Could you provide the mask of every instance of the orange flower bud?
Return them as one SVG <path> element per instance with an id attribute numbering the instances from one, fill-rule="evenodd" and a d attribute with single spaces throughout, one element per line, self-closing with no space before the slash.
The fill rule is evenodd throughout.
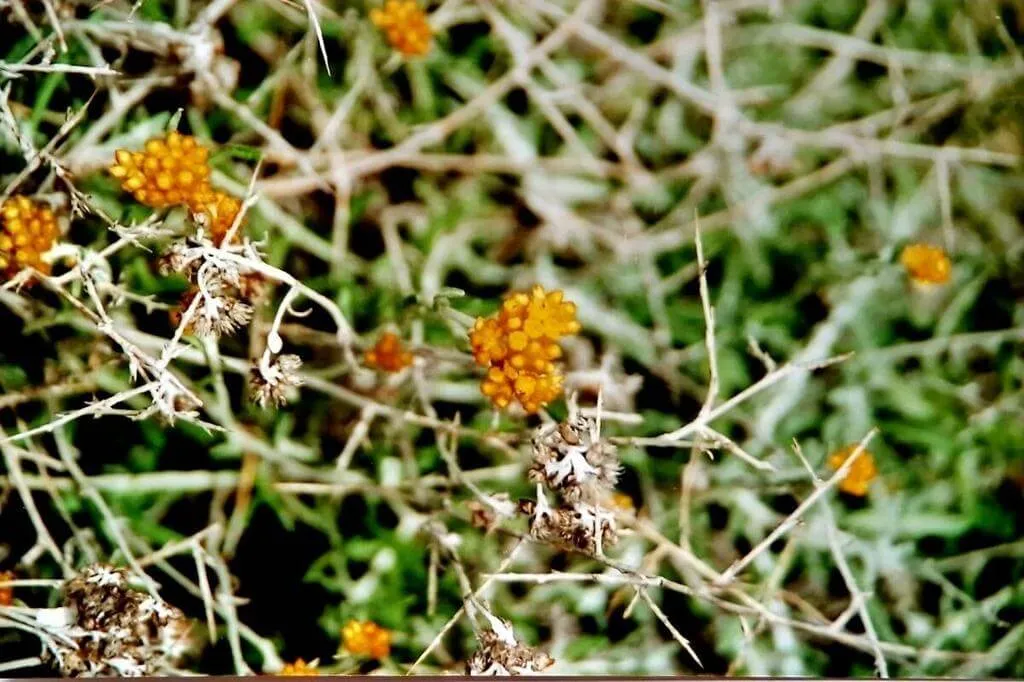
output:
<path id="1" fill-rule="evenodd" d="M 944 250 L 932 245 L 921 243 L 915 243 L 905 247 L 901 253 L 900 260 L 911 278 L 916 284 L 933 285 L 945 284 L 950 279 L 952 267 L 951 262 Z"/>
<path id="2" fill-rule="evenodd" d="M 354 655 L 367 657 L 380 660 L 387 657 L 390 652 L 391 632 L 370 621 L 359 621 L 349 620 L 342 629 L 343 649 Z"/>
<path id="3" fill-rule="evenodd" d="M 384 31 L 390 45 L 396 50 L 406 56 L 421 56 L 426 54 L 431 47 L 432 33 L 425 12 L 417 6 L 415 0 L 387 0 L 382 9 L 375 9 L 370 12 L 370 19 L 376 26 Z"/>
<path id="4" fill-rule="evenodd" d="M 24 268 L 32 268 L 44 274 L 49 274 L 51 270 L 50 264 L 42 260 L 42 255 L 52 247 L 59 233 L 57 221 L 52 209 L 25 196 L 15 195 L 4 202 L 0 210 L 0 273 L 0 277 L 9 278 Z"/>
<path id="5" fill-rule="evenodd" d="M 867 494 L 869 484 L 877 475 L 877 471 L 873 456 L 870 452 L 864 451 L 853 464 L 839 485 L 840 490 L 851 495 L 862 497 Z M 849 445 L 832 454 L 829 459 L 829 465 L 835 470 L 841 468 L 844 463 L 857 450 L 857 445 Z"/>

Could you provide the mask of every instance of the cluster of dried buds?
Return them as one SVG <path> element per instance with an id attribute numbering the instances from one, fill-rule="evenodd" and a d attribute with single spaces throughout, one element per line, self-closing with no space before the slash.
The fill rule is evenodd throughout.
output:
<path id="1" fill-rule="evenodd" d="M 208 242 L 200 241 L 195 244 L 180 242 L 173 244 L 162 259 L 161 270 L 166 274 L 176 273 L 185 276 L 189 282 L 189 286 L 171 317 L 176 326 L 185 323 L 184 331 L 202 337 L 216 338 L 233 334 L 248 324 L 252 317 L 254 306 L 264 294 L 264 280 L 260 274 L 247 268 L 242 264 L 246 258 L 258 258 L 251 246 L 225 245 L 219 248 Z M 246 257 L 232 258 L 232 254 Z"/>
<path id="2" fill-rule="evenodd" d="M 516 638 L 510 623 L 484 611 L 490 627 L 476 634 L 481 646 L 466 663 L 467 673 L 472 676 L 504 676 L 535 675 L 550 667 L 555 661 L 544 652 L 523 645 Z"/>
<path id="3" fill-rule="evenodd" d="M 302 384 L 302 379 L 299 373 L 303 361 L 297 355 L 289 354 L 272 355 L 268 350 L 252 368 L 250 374 L 250 388 L 253 400 L 263 407 L 284 405 L 291 399 L 293 391 Z"/>
<path id="4" fill-rule="evenodd" d="M 95 563 L 65 583 L 62 594 L 63 606 L 55 611 L 60 622 L 51 623 L 60 635 L 49 642 L 44 657 L 65 677 L 135 676 L 153 675 L 173 670 L 178 662 L 190 648 L 187 621 L 180 611 L 151 595 L 130 588 L 125 570 Z"/>
<path id="5" fill-rule="evenodd" d="M 598 422 L 573 411 L 565 422 L 540 426 L 532 438 L 533 461 L 528 476 L 537 486 L 537 501 L 520 501 L 520 511 L 530 517 L 530 532 L 533 537 L 568 548 L 599 555 L 617 541 L 613 496 L 620 469 L 616 448 L 600 438 Z M 544 490 L 545 486 L 556 493 L 559 503 L 551 507 Z"/>

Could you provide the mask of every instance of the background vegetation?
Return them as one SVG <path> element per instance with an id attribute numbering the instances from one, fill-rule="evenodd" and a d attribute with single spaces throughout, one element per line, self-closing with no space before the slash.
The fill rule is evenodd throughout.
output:
<path id="1" fill-rule="evenodd" d="M 195 619 L 196 650 L 182 668 L 205 673 L 270 670 L 299 656 L 335 670 L 407 671 L 463 605 L 462 572 L 476 589 L 497 572 L 534 576 L 489 581 L 485 601 L 525 642 L 552 655 L 558 673 L 797 675 L 868 676 L 880 665 L 891 675 L 1024 676 L 1024 227 L 1024 56 L 1024 2 L 1007 0 L 457 0 L 426 4 L 435 39 L 425 58 L 403 59 L 368 19 L 372 1 L 9 1 L 0 8 L 1 189 L 46 200 L 59 210 L 69 243 L 84 276 L 0 293 L 0 554 L 19 579 L 58 579 L 95 558 L 142 567 L 163 586 L 159 594 Z M 287 287 L 272 285 L 248 328 L 218 344 L 186 334 L 171 369 L 204 403 L 195 419 L 140 415 L 153 401 L 144 393 L 102 410 L 88 405 L 138 386 L 122 348 L 92 322 L 87 278 L 97 283 L 114 328 L 155 356 L 173 335 L 183 277 L 161 274 L 157 258 L 189 229 L 185 213 L 139 207 L 105 171 L 117 148 L 135 149 L 173 125 L 213 147 L 214 184 L 243 197 L 256 173 L 245 231 L 271 264 L 332 301 L 354 327 L 357 353 L 390 328 L 415 352 L 414 368 L 391 376 L 348 361 L 326 309 L 304 300 L 280 328 L 286 349 L 303 357 L 306 382 L 295 400 L 279 409 L 254 406 L 245 385 Z M 633 501 L 606 560 L 520 540 L 526 520 L 506 518 L 490 533 L 470 522 L 479 494 L 529 498 L 529 435 L 540 418 L 494 411 L 481 395 L 461 319 L 494 312 L 504 292 L 536 284 L 562 289 L 577 304 L 582 333 L 565 342 L 567 385 L 586 407 L 602 398 L 604 436 L 617 439 L 624 468 L 618 488 Z M 793 441 L 824 480 L 829 453 L 866 437 L 879 475 L 863 499 L 831 490 L 803 509 L 816 487 L 794 452 Z M 718 417 L 711 423 L 754 461 L 706 439 L 678 442 L 664 435 L 698 420 L 709 388 L 709 357 L 694 240 L 698 215 L 714 317 Z M 375 621 L 393 632 L 391 656 L 382 662 L 333 661 L 341 626 L 351 618 Z M 910 241 L 942 245 L 954 263 L 950 283 L 925 290 L 911 283 L 897 256 Z M 455 670 L 478 646 L 469 622 L 461 618 L 416 670 Z M 17 672 L 38 674 L 39 639 L 0 620 L 0 662 L 27 661 Z M 17 585 L 14 604 L 43 609 L 59 599 L 51 584 Z M 750 561 L 726 590 L 710 578 L 748 555 Z M 640 576 L 660 576 L 692 591 L 637 587 Z M 788 518 L 799 522 L 761 550 L 758 545 Z M 457 418 L 457 470 L 444 456 Z M 693 646 L 699 668 L 659 615 Z M 606 577 L 546 580 L 555 571 Z M 840 356 L 845 359 L 815 372 L 808 364 Z"/>

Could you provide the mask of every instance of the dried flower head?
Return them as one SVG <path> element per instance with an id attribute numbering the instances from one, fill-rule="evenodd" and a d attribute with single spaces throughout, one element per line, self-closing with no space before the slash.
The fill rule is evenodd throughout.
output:
<path id="1" fill-rule="evenodd" d="M 215 189 L 206 202 L 193 207 L 195 219 L 204 228 L 215 245 L 220 246 L 223 242 L 234 223 L 241 209 L 242 203 L 240 199 Z M 235 234 L 233 241 L 236 241 L 244 223 L 244 215 L 243 220 Z"/>
<path id="2" fill-rule="evenodd" d="M 290 354 L 278 355 L 272 360 L 264 358 L 251 370 L 250 384 L 253 400 L 264 408 L 269 404 L 280 406 L 288 402 L 290 392 L 302 384 L 302 378 L 297 374 L 302 365 L 302 360 L 296 355 Z"/>
<path id="3" fill-rule="evenodd" d="M 533 462 L 529 471 L 530 481 L 544 483 L 570 503 L 582 501 L 596 505 L 608 500 L 619 477 L 620 465 L 615 446 L 600 439 L 595 419 L 577 414 L 561 423 L 544 425 L 535 430 L 532 440 Z"/>
<path id="4" fill-rule="evenodd" d="M 172 311 L 171 317 L 173 324 L 178 325 L 186 311 L 193 305 L 197 297 L 201 298 L 186 327 L 185 331 L 200 337 L 212 337 L 229 336 L 248 324 L 252 317 L 253 307 L 236 297 L 232 289 L 217 286 L 214 290 L 204 293 L 197 287 L 192 287 L 183 295 L 178 307 Z"/>
<path id="5" fill-rule="evenodd" d="M 388 372 L 397 372 L 411 365 L 413 360 L 412 354 L 403 347 L 398 336 L 391 332 L 384 332 L 372 348 L 366 351 L 364 355 L 364 360 L 368 366 Z"/>
<path id="6" fill-rule="evenodd" d="M 844 478 L 839 484 L 839 489 L 848 494 L 862 497 L 867 494 L 869 485 L 877 476 L 877 471 L 873 455 L 865 450 L 854 462 Z M 834 470 L 838 470 L 857 449 L 858 445 L 849 445 L 833 453 L 829 459 L 829 464 Z"/>
<path id="7" fill-rule="evenodd" d="M 208 150 L 193 137 L 172 131 L 165 136 L 151 139 L 146 143 L 142 152 L 119 150 L 115 151 L 115 162 L 108 171 L 120 181 L 123 189 L 131 193 L 139 203 L 155 208 L 161 208 L 178 205 L 186 205 L 198 212 L 214 198 L 209 182 Z"/>
<path id="8" fill-rule="evenodd" d="M 912 280 L 918 285 L 939 285 L 948 282 L 950 278 L 952 267 L 950 259 L 942 248 L 928 244 L 916 243 L 905 246 L 900 255 L 900 260 Z"/>
<path id="9" fill-rule="evenodd" d="M 518 642 L 515 636 L 510 623 L 485 612 L 492 627 L 481 632 L 478 636 L 480 647 L 466 663 L 467 673 L 472 676 L 512 676 L 536 674 L 550 667 L 555 661 L 544 652 L 530 648 Z"/>
<path id="10" fill-rule="evenodd" d="M 354 655 L 367 657 L 379 660 L 387 657 L 390 652 L 391 632 L 370 621 L 360 621 L 350 620 L 342 628 L 342 645 L 344 650 Z"/>
<path id="11" fill-rule="evenodd" d="M 0 271 L 0 278 L 10 278 L 24 268 L 32 268 L 44 274 L 49 274 L 51 270 L 50 265 L 42 259 L 43 254 L 51 249 L 59 233 L 56 217 L 50 208 L 41 203 L 35 202 L 24 196 L 17 195 L 6 200 L 0 208 Z"/>
<path id="12" fill-rule="evenodd" d="M 432 32 L 425 13 L 417 4 L 415 0 L 386 0 L 382 8 L 370 10 L 370 19 L 379 28 L 384 31 L 390 45 L 396 50 L 406 56 L 421 56 L 426 54 L 431 47 Z"/>
<path id="13" fill-rule="evenodd" d="M 599 506 L 582 502 L 551 507 L 539 483 L 537 483 L 537 500 L 520 500 L 519 511 L 530 518 L 530 533 L 535 539 L 567 549 L 601 556 L 605 547 L 612 547 L 618 540 L 617 529 L 614 514 L 610 511 Z"/>
<path id="14" fill-rule="evenodd" d="M 191 253 L 191 246 L 184 241 L 173 241 L 159 257 L 157 263 L 160 274 L 164 276 L 179 275 L 188 279 L 193 278 L 202 262 Z"/>
<path id="15" fill-rule="evenodd" d="M 63 613 L 66 617 L 61 638 L 54 638 L 43 655 L 65 676 L 74 677 L 154 675 L 172 668 L 187 648 L 187 623 L 179 610 L 150 595 L 130 588 L 125 570 L 101 564 L 88 567 L 64 584 L 63 592 Z"/>
<path id="16" fill-rule="evenodd" d="M 319 676 L 318 661 L 314 660 L 307 664 L 301 657 L 292 663 L 286 663 L 279 673 L 280 676 Z"/>
<path id="17" fill-rule="evenodd" d="M 10 606 L 13 602 L 13 594 L 14 590 L 13 586 L 3 585 L 3 583 L 15 580 L 15 573 L 8 571 L 0 571 L 0 606 Z"/>
<path id="18" fill-rule="evenodd" d="M 563 354 L 557 342 L 563 337 L 578 332 L 581 327 L 575 318 L 575 304 L 563 300 L 562 291 L 545 292 L 542 287 L 536 286 L 528 293 L 516 293 L 507 297 L 498 313 L 490 317 L 477 319 L 470 333 L 470 342 L 476 363 L 488 368 L 480 389 L 497 407 L 504 408 L 516 399 L 528 413 L 533 413 L 556 398 L 562 392 L 563 378 L 554 362 Z"/>

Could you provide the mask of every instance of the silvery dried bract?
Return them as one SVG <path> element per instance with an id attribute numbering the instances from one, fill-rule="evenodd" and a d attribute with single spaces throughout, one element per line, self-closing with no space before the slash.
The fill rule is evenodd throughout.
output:
<path id="1" fill-rule="evenodd" d="M 620 468 L 618 456 L 614 446 L 600 439 L 595 419 L 577 414 L 561 423 L 544 425 L 538 428 L 532 439 L 533 462 L 529 472 L 531 481 L 543 483 L 561 495 L 563 499 L 572 504 L 582 501 L 591 504 L 599 504 L 610 495 L 618 479 Z"/>
<path id="2" fill-rule="evenodd" d="M 493 616 L 488 616 L 492 623 L 492 629 L 485 630 L 477 636 L 481 646 L 466 663 L 467 673 L 472 676 L 512 676 L 536 674 L 550 667 L 555 661 L 545 653 L 523 645 L 516 640 L 510 624 Z"/>
<path id="3" fill-rule="evenodd" d="M 288 402 L 290 392 L 302 384 L 302 380 L 298 373 L 303 361 L 295 354 L 284 354 L 271 359 L 265 357 L 251 370 L 250 383 L 253 400 L 263 407 L 270 405 L 281 406 Z"/>
<path id="4" fill-rule="evenodd" d="M 191 279 L 201 264 L 200 260 L 191 253 L 188 245 L 182 241 L 176 241 L 171 243 L 165 252 L 160 258 L 158 263 L 159 271 L 164 276 L 175 274 Z"/>
<path id="5" fill-rule="evenodd" d="M 56 609 L 64 619 L 60 626 L 60 637 L 52 638 L 43 656 L 65 677 L 88 677 L 109 676 L 124 677 L 153 675 L 171 670 L 189 648 L 188 627 L 184 614 L 152 595 L 130 588 L 125 570 L 95 563 L 65 583 L 62 594 L 64 608 Z"/>

